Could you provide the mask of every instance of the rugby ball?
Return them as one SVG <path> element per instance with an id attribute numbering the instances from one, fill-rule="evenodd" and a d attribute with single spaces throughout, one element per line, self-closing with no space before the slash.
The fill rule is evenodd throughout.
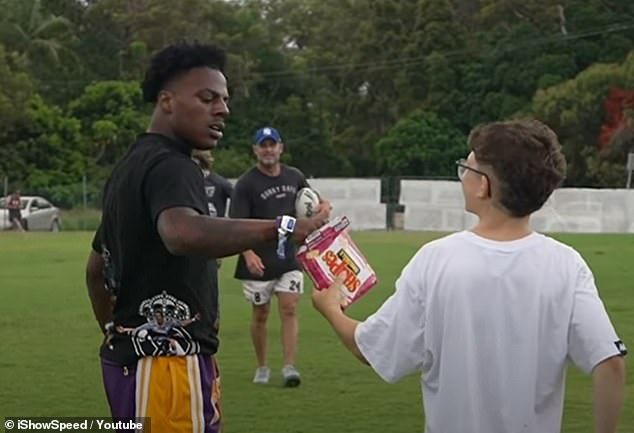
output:
<path id="1" fill-rule="evenodd" d="M 313 216 L 318 211 L 320 200 L 318 193 L 314 190 L 306 187 L 299 190 L 296 196 L 295 205 L 296 217 L 300 218 L 309 217 Z"/>

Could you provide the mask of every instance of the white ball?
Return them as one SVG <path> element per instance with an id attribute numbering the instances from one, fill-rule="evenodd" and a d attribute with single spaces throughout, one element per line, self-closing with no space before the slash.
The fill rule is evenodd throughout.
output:
<path id="1" fill-rule="evenodd" d="M 318 210 L 319 205 L 320 201 L 318 193 L 314 190 L 306 187 L 299 190 L 296 196 L 295 205 L 296 217 L 300 218 L 313 216 Z"/>

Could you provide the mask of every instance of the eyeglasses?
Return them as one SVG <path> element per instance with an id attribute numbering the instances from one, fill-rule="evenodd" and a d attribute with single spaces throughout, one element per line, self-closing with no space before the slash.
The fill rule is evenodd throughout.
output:
<path id="1" fill-rule="evenodd" d="M 484 172 L 474 168 L 468 165 L 466 159 L 463 158 L 456 161 L 457 171 L 457 175 L 460 181 L 462 181 L 467 171 L 469 170 L 480 175 L 485 177 L 487 180 L 488 192 L 489 198 L 491 195 L 491 182 L 489 176 Z"/>

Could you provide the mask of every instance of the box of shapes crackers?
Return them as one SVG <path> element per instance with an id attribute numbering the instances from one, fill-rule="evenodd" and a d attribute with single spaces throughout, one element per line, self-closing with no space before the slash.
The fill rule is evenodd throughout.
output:
<path id="1" fill-rule="evenodd" d="M 304 243 L 298 248 L 297 259 L 312 281 L 316 289 L 321 290 L 329 287 L 338 275 L 345 272 L 346 277 L 341 288 L 342 298 L 341 305 L 343 310 L 355 302 L 377 284 L 378 280 L 375 273 L 347 231 L 350 222 L 347 217 L 343 216 L 334 219 L 307 237 Z"/>

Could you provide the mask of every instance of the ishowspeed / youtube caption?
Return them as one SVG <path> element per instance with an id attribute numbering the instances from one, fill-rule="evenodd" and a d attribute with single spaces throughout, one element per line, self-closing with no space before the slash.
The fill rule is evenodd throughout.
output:
<path id="1" fill-rule="evenodd" d="M 109 432 L 123 430 L 139 431 L 150 432 L 150 422 L 149 418 L 126 419 L 120 419 L 88 417 L 83 418 L 77 417 L 52 417 L 48 418 L 32 417 L 7 417 L 4 422 L 5 432 L 13 431 L 54 432 Z"/>

